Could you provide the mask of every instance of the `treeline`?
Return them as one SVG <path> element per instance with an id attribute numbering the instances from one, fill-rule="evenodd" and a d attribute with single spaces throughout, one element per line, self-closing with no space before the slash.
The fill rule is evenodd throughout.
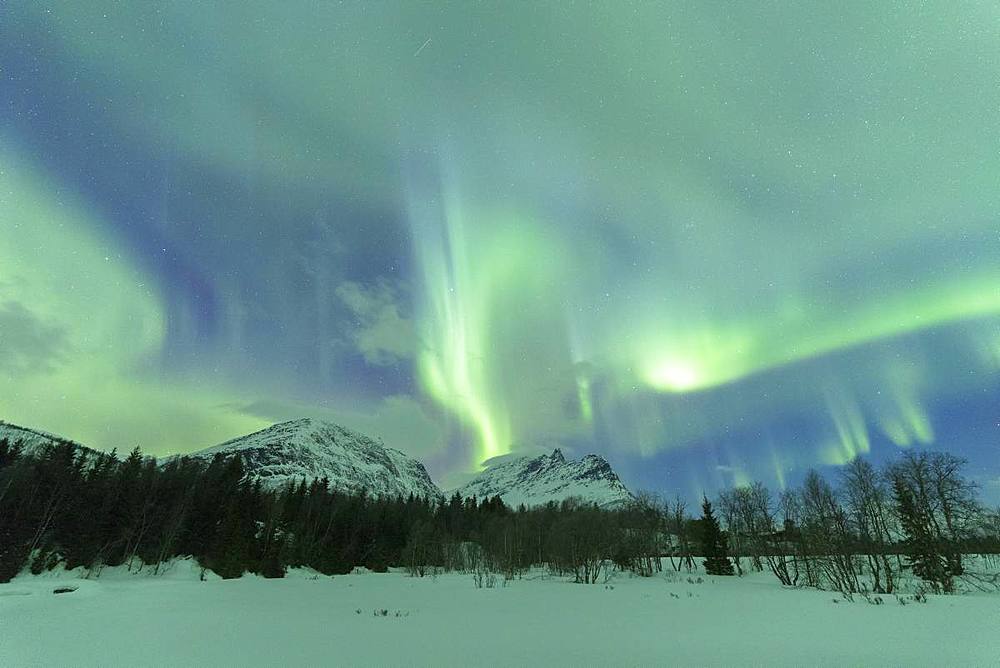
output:
<path id="1" fill-rule="evenodd" d="M 910 451 L 880 470 L 860 457 L 840 469 L 836 486 L 811 470 L 800 487 L 774 495 L 760 482 L 723 491 L 717 502 L 726 540 L 723 544 L 735 573 L 742 575 L 745 569 L 770 570 L 783 584 L 835 589 L 846 594 L 893 593 L 902 572 L 910 571 L 935 592 L 953 592 L 959 577 L 972 588 L 993 589 L 998 586 L 997 576 L 967 571 L 962 555 L 978 554 L 996 566 L 995 556 L 1000 552 L 1000 509 L 991 512 L 977 502 L 977 485 L 962 473 L 966 461 L 949 453 Z"/>
<path id="2" fill-rule="evenodd" d="M 273 490 L 247 474 L 238 456 L 209 461 L 181 457 L 159 463 L 135 450 L 125 458 L 83 451 L 70 444 L 54 445 L 25 455 L 18 445 L 0 439 L 0 582 L 7 581 L 26 567 L 37 573 L 60 564 L 99 571 L 104 565 L 158 568 L 174 558 L 188 556 L 227 579 L 249 572 L 281 578 L 289 567 L 310 567 L 327 574 L 347 573 L 357 565 L 376 571 L 402 566 L 418 577 L 444 569 L 469 572 L 478 586 L 496 586 L 540 565 L 582 583 L 600 582 L 615 569 L 649 577 L 667 564 L 675 570 L 694 570 L 697 556 L 709 573 L 724 575 L 769 570 L 786 585 L 837 589 L 846 593 L 893 592 L 903 571 L 910 570 L 937 591 L 953 591 L 957 577 L 984 588 L 994 585 L 986 576 L 966 571 L 963 554 L 1000 554 L 1000 514 L 988 512 L 976 503 L 976 487 L 962 475 L 963 460 L 944 453 L 910 452 L 882 471 L 860 458 L 843 469 L 836 486 L 811 471 L 801 487 L 775 494 L 759 483 L 723 491 L 714 504 L 705 498 L 700 518 L 692 517 L 680 497 L 668 503 L 643 493 L 626 507 L 609 510 L 571 500 L 530 509 L 506 507 L 500 498 L 481 499 L 375 498 L 338 492 L 325 480 L 293 483 Z"/>
<path id="3" fill-rule="evenodd" d="M 418 576 L 442 569 L 474 572 L 478 585 L 491 586 L 499 575 L 509 580 L 531 566 L 543 563 L 582 582 L 595 582 L 612 563 L 647 574 L 659 568 L 661 518 L 656 509 L 627 509 L 611 512 L 573 502 L 513 511 L 498 498 L 484 499 L 374 498 L 331 490 L 327 480 L 303 481 L 273 490 L 247 474 L 239 457 L 217 457 L 210 462 L 182 457 L 161 464 L 135 450 L 122 461 L 112 454 L 86 452 L 70 444 L 50 446 L 28 455 L 17 445 L 0 439 L 0 582 L 6 582 L 28 566 L 35 574 L 59 565 L 97 570 L 105 566 L 158 567 L 177 557 L 189 556 L 226 579 L 249 572 L 280 578 L 289 567 L 311 567 L 324 574 L 348 573 L 355 565 L 382 572 L 391 566 L 405 567 Z"/>

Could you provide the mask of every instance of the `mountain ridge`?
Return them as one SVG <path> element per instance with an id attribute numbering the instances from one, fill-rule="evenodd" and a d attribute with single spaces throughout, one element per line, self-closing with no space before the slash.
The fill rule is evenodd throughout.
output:
<path id="1" fill-rule="evenodd" d="M 6 438 L 11 445 L 21 442 L 24 447 L 24 454 L 33 454 L 49 445 L 57 445 L 66 444 L 71 445 L 90 455 L 97 454 L 99 451 L 84 445 L 74 440 L 41 430 L 23 426 L 0 420 L 0 439 Z"/>
<path id="2" fill-rule="evenodd" d="M 269 487 L 277 487 L 292 482 L 328 479 L 331 488 L 354 494 L 364 492 L 373 496 L 409 496 L 442 499 L 444 494 L 431 478 L 422 462 L 373 438 L 334 423 L 311 418 L 302 418 L 276 424 L 198 451 L 158 458 L 162 464 L 182 456 L 208 460 L 217 455 L 240 456 L 248 474 L 258 477 Z M 578 460 L 568 460 L 559 448 L 548 454 L 507 457 L 488 465 L 484 471 L 449 494 L 457 492 L 464 498 L 500 496 L 508 506 L 535 506 L 572 497 L 604 507 L 620 506 L 634 498 L 607 461 L 599 455 L 589 454 Z M 25 443 L 25 452 L 31 454 L 48 445 L 71 444 L 90 456 L 100 452 L 68 438 L 0 420 L 0 437 Z"/>
<path id="3" fill-rule="evenodd" d="M 597 454 L 588 454 L 578 460 L 567 460 L 561 449 L 557 448 L 550 453 L 534 457 L 527 456 L 508 459 L 488 467 L 474 478 L 452 492 L 466 498 L 472 496 L 480 498 L 500 496 L 508 506 L 516 507 L 522 504 L 528 507 L 542 505 L 551 501 L 560 502 L 571 497 L 603 507 L 613 507 L 627 504 L 633 497 L 608 462 Z"/>
<path id="4" fill-rule="evenodd" d="M 373 438 L 334 423 L 310 418 L 303 418 L 275 424 L 260 430 L 184 456 L 209 459 L 217 454 L 241 456 L 248 472 L 259 477 L 267 486 L 279 486 L 292 481 L 327 478 L 332 488 L 353 493 L 366 492 L 375 496 L 415 495 L 421 497 L 442 498 L 441 490 L 434 483 L 421 462 L 398 450 L 385 446 L 381 439 Z"/>

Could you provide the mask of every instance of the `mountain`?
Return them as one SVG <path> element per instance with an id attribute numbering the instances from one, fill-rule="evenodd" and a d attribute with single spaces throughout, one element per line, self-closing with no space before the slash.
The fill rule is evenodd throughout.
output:
<path id="1" fill-rule="evenodd" d="M 456 491 L 464 498 L 475 496 L 479 499 L 499 495 L 508 506 L 515 507 L 521 504 L 530 507 L 544 504 L 550 501 L 561 501 L 570 497 L 577 497 L 588 503 L 595 503 L 602 507 L 612 507 L 626 503 L 633 497 L 605 459 L 592 453 L 579 460 L 567 460 L 559 449 L 555 449 L 551 454 L 534 457 L 521 457 L 504 461 L 490 467 Z"/>
<path id="2" fill-rule="evenodd" d="M 307 418 L 276 424 L 263 430 L 187 455 L 208 460 L 217 454 L 241 456 L 249 473 L 259 476 L 269 486 L 276 487 L 290 481 L 328 477 L 332 488 L 354 493 L 364 490 L 371 496 L 409 496 L 441 498 L 441 490 L 434 484 L 422 463 L 374 439 L 332 423 Z M 508 459 L 489 467 L 475 478 L 457 490 L 463 498 L 501 496 L 508 506 L 534 506 L 574 497 L 606 507 L 623 504 L 633 497 L 605 459 L 593 454 L 569 462 L 557 448 L 549 455 Z M 12 443 L 22 441 L 29 454 L 49 444 L 69 443 L 91 454 L 97 452 L 64 437 L 0 421 L 0 439 L 6 438 Z"/>
<path id="3" fill-rule="evenodd" d="M 97 451 L 71 440 L 60 436 L 41 431 L 12 424 L 0 420 L 0 440 L 5 439 L 12 445 L 18 442 L 22 443 L 24 447 L 24 454 L 34 454 L 49 445 L 69 444 L 89 454 L 96 454 Z"/>
<path id="4" fill-rule="evenodd" d="M 307 418 L 278 424 L 262 430 L 186 456 L 209 459 L 218 454 L 240 456 L 250 473 L 257 475 L 269 486 L 279 486 L 289 481 L 309 480 L 327 477 L 332 488 L 355 493 L 365 489 L 370 496 L 407 496 L 411 493 L 420 497 L 441 498 L 441 492 L 431 479 L 422 463 L 396 450 L 386 447 L 382 442 L 332 423 Z"/>

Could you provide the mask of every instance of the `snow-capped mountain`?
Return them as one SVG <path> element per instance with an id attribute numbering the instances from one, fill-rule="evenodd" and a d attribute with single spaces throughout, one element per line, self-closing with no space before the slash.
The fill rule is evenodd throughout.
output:
<path id="1" fill-rule="evenodd" d="M 21 442 L 24 449 L 24 454 L 33 454 L 49 445 L 70 444 L 88 453 L 97 453 L 94 450 L 69 439 L 45 432 L 0 421 L 0 440 L 7 439 L 11 445 Z"/>
<path id="2" fill-rule="evenodd" d="M 506 460 L 489 467 L 482 473 L 456 491 L 464 498 L 475 496 L 480 499 L 499 495 L 508 506 L 515 507 L 521 504 L 529 507 L 576 497 L 587 503 L 595 503 L 602 507 L 611 507 L 629 502 L 632 496 L 607 461 L 598 455 L 590 454 L 579 460 L 567 460 L 559 449 L 555 449 L 551 454 L 534 457 L 522 457 Z"/>
<path id="3" fill-rule="evenodd" d="M 189 455 L 209 459 L 218 454 L 241 456 L 249 472 L 260 477 L 268 486 L 279 486 L 289 481 L 328 478 L 332 488 L 355 493 L 365 489 L 370 496 L 407 496 L 411 493 L 420 497 L 441 498 L 441 492 L 431 479 L 423 464 L 399 451 L 386 447 L 382 442 L 332 423 L 307 418 L 278 424 L 265 429 Z"/>

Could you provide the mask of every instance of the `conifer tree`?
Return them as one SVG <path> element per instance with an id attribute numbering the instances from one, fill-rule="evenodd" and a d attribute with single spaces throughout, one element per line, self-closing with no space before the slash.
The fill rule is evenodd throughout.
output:
<path id="1" fill-rule="evenodd" d="M 929 584 L 935 592 L 941 591 L 950 592 L 953 588 L 952 578 L 953 574 L 946 557 L 939 548 L 926 519 L 917 507 L 912 493 L 903 481 L 896 479 L 894 483 L 894 490 L 900 522 L 905 536 L 903 543 L 907 553 L 905 558 L 913 573 Z"/>
<path id="2" fill-rule="evenodd" d="M 702 551 L 705 557 L 703 563 L 706 573 L 710 575 L 721 575 L 730 576 L 734 574 L 733 565 L 728 556 L 728 542 L 720 527 L 718 520 L 714 514 L 711 502 L 704 496 L 702 507 L 703 513 L 702 518 Z"/>
<path id="3" fill-rule="evenodd" d="M 19 442 L 11 444 L 8 438 L 0 438 L 0 469 L 10 466 L 15 462 L 20 455 L 23 445 Z"/>
<path id="4" fill-rule="evenodd" d="M 654 569 L 648 564 L 662 552 L 658 537 L 664 518 L 659 503 L 637 503 L 625 508 L 605 509 L 574 499 L 513 511 L 500 497 L 433 499 L 415 496 L 388 498 L 336 489 L 326 479 L 296 481 L 276 490 L 246 472 L 241 457 L 216 457 L 210 462 L 184 457 L 159 464 L 136 450 L 126 458 L 84 451 L 69 443 L 28 450 L 0 439 L 0 583 L 28 568 L 37 573 L 60 564 L 96 569 L 126 563 L 132 568 L 159 567 L 178 557 L 191 556 L 224 577 L 238 577 L 246 571 L 281 578 L 286 568 L 307 566 L 325 574 L 346 573 L 356 566 L 382 571 L 392 566 L 406 566 L 418 576 L 442 568 L 503 575 L 506 581 L 537 565 L 592 585 L 613 565 L 647 576 Z M 982 532 L 975 544 L 985 547 L 1000 544 L 993 522 L 972 523 L 978 518 L 972 487 L 956 471 L 956 460 L 933 453 L 890 468 L 907 559 L 913 571 L 938 591 L 950 591 L 961 572 L 960 549 L 971 539 L 972 528 Z M 858 523 L 844 522 L 832 488 L 815 476 L 803 491 L 783 496 L 785 532 L 770 532 L 770 549 L 792 552 L 783 583 L 797 582 L 803 565 L 807 584 L 821 586 L 844 576 L 827 555 L 851 564 L 866 535 Z M 706 497 L 700 520 L 684 518 L 683 503 L 675 504 L 672 531 L 700 540 L 707 574 L 733 575 L 728 539 Z M 815 542 L 832 527 L 840 531 L 838 541 Z M 772 527 L 774 518 L 768 514 L 763 527 Z M 696 551 L 684 548 L 681 557 Z"/>

